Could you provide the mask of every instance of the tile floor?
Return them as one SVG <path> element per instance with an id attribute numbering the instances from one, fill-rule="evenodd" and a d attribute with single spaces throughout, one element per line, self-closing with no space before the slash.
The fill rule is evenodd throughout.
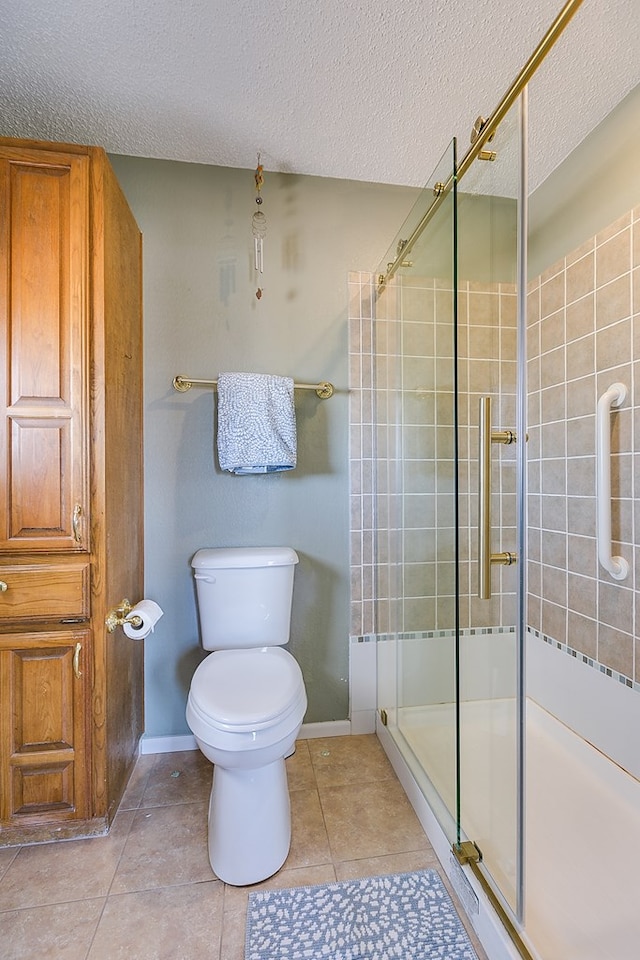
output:
<path id="1" fill-rule="evenodd" d="M 278 875 L 254 887 L 234 888 L 216 879 L 208 863 L 206 823 L 212 768 L 198 751 L 140 757 L 108 837 L 0 850 L 0 956 L 5 960 L 137 960 L 243 960 L 247 893 L 258 888 L 300 886 L 440 865 L 375 735 L 298 741 L 296 753 L 287 762 L 292 809 L 292 842 L 289 857 Z M 467 925 L 480 960 L 487 959 Z"/>

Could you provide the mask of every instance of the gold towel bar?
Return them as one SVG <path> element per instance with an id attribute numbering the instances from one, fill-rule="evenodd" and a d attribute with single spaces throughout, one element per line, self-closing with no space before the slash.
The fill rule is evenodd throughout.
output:
<path id="1" fill-rule="evenodd" d="M 173 380 L 174 389 L 180 392 L 186 392 L 194 385 L 206 386 L 216 388 L 217 384 L 217 380 L 208 380 L 189 378 L 178 374 Z M 296 389 L 314 390 L 320 399 L 328 399 L 334 394 L 334 386 L 329 382 L 321 382 L 317 384 L 293 383 Z"/>

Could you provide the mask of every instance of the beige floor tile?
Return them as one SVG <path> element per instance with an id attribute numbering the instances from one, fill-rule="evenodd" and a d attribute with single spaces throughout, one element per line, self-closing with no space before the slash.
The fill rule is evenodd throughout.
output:
<path id="1" fill-rule="evenodd" d="M 308 741 L 303 740 L 296 743 L 296 752 L 286 760 L 286 767 L 289 792 L 300 789 L 304 789 L 315 788 L 316 784 L 315 776 L 309 752 Z"/>
<path id="2" fill-rule="evenodd" d="M 329 738 L 320 738 L 309 741 L 309 749 L 318 787 L 334 786 L 394 779 L 395 773 L 376 736 L 372 734 Z"/>
<path id="3" fill-rule="evenodd" d="M 284 866 L 289 869 L 298 867 L 331 862 L 331 855 L 323 815 L 317 790 L 315 788 L 310 790 L 298 790 L 291 793 L 291 811 L 292 833 L 290 851 Z"/>
<path id="4" fill-rule="evenodd" d="M 398 780 L 390 780 L 354 785 L 321 788 L 319 792 L 333 860 L 337 862 L 428 849 L 429 845 L 423 830 Z"/>
<path id="5" fill-rule="evenodd" d="M 213 765 L 198 750 L 159 755 L 151 771 L 139 807 L 147 807 L 181 803 L 208 802 L 212 783 Z"/>
<path id="6" fill-rule="evenodd" d="M 29 960 L 49 955 L 66 960 L 244 960 L 247 900 L 251 891 L 331 883 L 338 880 L 436 867 L 438 861 L 379 743 L 374 735 L 299 741 L 294 755 L 286 761 L 292 812 L 292 842 L 286 865 L 273 877 L 251 887 L 232 887 L 216 880 L 208 862 L 207 817 L 212 767 L 199 751 L 140 757 L 109 837 L 0 850 L 0 957 L 4 960 Z M 487 960 L 471 930 L 467 927 L 480 960 Z"/>
<path id="7" fill-rule="evenodd" d="M 145 890 L 174 885 L 195 883 L 214 879 L 208 859 L 207 832 L 207 819 L 208 805 L 204 803 L 187 803 L 139 809 L 136 813 L 111 889 L 112 894 Z"/>
<path id="8" fill-rule="evenodd" d="M 4 875 L 20 850 L 20 847 L 12 847 L 0 849 L 0 878 Z"/>
<path id="9" fill-rule="evenodd" d="M 157 760 L 157 755 L 141 755 L 137 761 L 126 788 L 119 809 L 124 810 L 136 809 L 139 806 L 147 784 L 149 776 Z"/>
<path id="10" fill-rule="evenodd" d="M 0 911 L 106 896 L 120 859 L 134 815 L 133 812 L 120 812 L 115 819 L 109 835 L 105 837 L 69 841 L 22 847 L 0 882 Z"/>
<path id="11" fill-rule="evenodd" d="M 49 957 L 59 960 L 85 960 L 105 902 L 104 898 L 100 898 L 0 913 L 0 956 L 5 960 L 32 960 Z"/>
<path id="12" fill-rule="evenodd" d="M 251 892 L 269 889 L 284 889 L 292 887 L 308 886 L 335 882 L 336 877 L 334 868 L 332 864 L 321 865 L 289 869 L 282 868 L 277 874 L 258 884 L 242 887 L 225 886 L 224 912 L 235 915 L 238 921 L 244 926 L 248 897 Z"/>
<path id="13" fill-rule="evenodd" d="M 221 950 L 220 954 L 221 960 L 245 960 L 245 941 L 246 937 L 245 920 L 240 918 L 239 914 L 233 913 L 223 915 L 223 921 L 221 945 Z"/>
<path id="14" fill-rule="evenodd" d="M 409 872 L 425 869 L 434 869 L 439 862 L 433 849 L 429 847 L 428 849 L 409 852 L 342 862 L 336 864 L 336 878 L 341 881 L 367 877 Z"/>
<path id="15" fill-rule="evenodd" d="M 219 957 L 222 926 L 223 886 L 218 880 L 149 891 L 110 896 L 99 924 L 87 960 L 215 960 Z"/>

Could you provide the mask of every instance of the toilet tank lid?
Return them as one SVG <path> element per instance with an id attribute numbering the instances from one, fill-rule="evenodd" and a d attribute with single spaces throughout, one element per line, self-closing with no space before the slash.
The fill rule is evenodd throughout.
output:
<path id="1" fill-rule="evenodd" d="M 299 559 L 295 551 L 289 547 L 248 547 L 246 548 L 206 548 L 198 550 L 192 559 L 191 564 L 194 569 L 223 569 L 256 568 L 293 565 L 298 563 Z"/>

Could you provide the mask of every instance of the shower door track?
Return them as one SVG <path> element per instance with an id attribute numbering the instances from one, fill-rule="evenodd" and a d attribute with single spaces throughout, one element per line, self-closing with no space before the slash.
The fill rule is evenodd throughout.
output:
<path id="1" fill-rule="evenodd" d="M 381 293 L 403 263 L 444 199 L 450 191 L 454 181 L 462 178 L 492 136 L 499 124 L 505 117 L 561 35 L 581 5 L 584 0 L 568 0 L 540 42 L 491 115 L 485 120 L 479 117 L 474 128 L 476 137 L 455 171 L 445 183 L 435 184 L 433 201 L 407 240 L 401 241 L 395 260 L 387 266 L 387 272 L 377 277 L 377 294 Z"/>
<path id="2" fill-rule="evenodd" d="M 473 841 L 464 841 L 458 844 L 453 844 L 451 849 L 458 863 L 462 866 L 468 866 L 484 892 L 518 952 L 524 960 L 535 960 L 522 939 L 520 932 L 498 898 L 480 866 L 482 859 L 481 851 Z"/>

